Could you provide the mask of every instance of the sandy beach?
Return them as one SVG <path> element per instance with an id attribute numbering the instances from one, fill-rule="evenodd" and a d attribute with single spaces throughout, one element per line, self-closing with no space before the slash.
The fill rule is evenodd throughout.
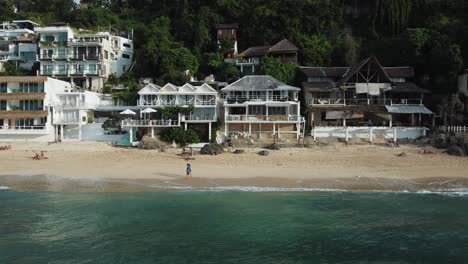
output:
<path id="1" fill-rule="evenodd" d="M 449 156 L 438 149 L 436 154 L 419 154 L 419 147 L 412 145 L 406 145 L 396 148 L 374 145 L 341 145 L 311 148 L 290 148 L 277 151 L 270 151 L 270 156 L 261 156 L 256 153 L 261 149 L 245 149 L 246 153 L 242 154 L 225 153 L 220 155 L 210 156 L 195 154 L 195 158 L 192 162 L 193 179 L 185 179 L 185 162 L 179 155 L 181 149 L 169 149 L 163 153 L 156 150 L 148 150 L 115 148 L 106 143 L 90 142 L 45 143 L 27 142 L 13 142 L 0 145 L 10 144 L 14 149 L 0 152 L 0 186 L 6 186 L 21 190 L 84 191 L 141 191 L 172 187 L 205 187 L 236 186 L 341 189 L 376 190 L 436 190 L 466 188 L 468 184 L 468 163 L 466 158 Z M 47 160 L 32 161 L 34 151 L 46 151 Z M 401 157 L 396 155 L 404 151 L 407 156 Z"/>

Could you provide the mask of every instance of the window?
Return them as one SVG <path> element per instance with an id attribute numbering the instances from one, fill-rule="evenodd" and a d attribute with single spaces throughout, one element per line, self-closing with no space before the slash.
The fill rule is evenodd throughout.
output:
<path id="1" fill-rule="evenodd" d="M 6 102 L 7 104 L 6 100 L 0 100 L 0 110 L 6 110 Z"/>
<path id="2" fill-rule="evenodd" d="M 130 55 L 126 54 L 122 54 L 122 57 L 126 59 L 130 59 Z"/>
<path id="3" fill-rule="evenodd" d="M 0 83 L 0 93 L 7 93 L 7 83 Z"/>
<path id="4" fill-rule="evenodd" d="M 50 41 L 51 42 L 55 41 L 55 37 L 52 35 L 48 35 L 44 36 L 45 41 Z"/>
<path id="5" fill-rule="evenodd" d="M 97 64 L 91 64 L 88 66 L 89 72 L 94 73 L 95 73 L 97 68 L 96 65 Z"/>
<path id="6" fill-rule="evenodd" d="M 66 74 L 66 65 L 58 65 L 58 74 Z"/>
<path id="7" fill-rule="evenodd" d="M 104 58 L 107 59 L 109 58 L 109 52 L 108 51 L 104 51 Z"/>
<path id="8" fill-rule="evenodd" d="M 131 45 L 127 43 L 124 43 L 123 46 L 129 48 L 131 48 Z"/>
<path id="9" fill-rule="evenodd" d="M 126 68 L 126 65 L 123 65 L 122 67 L 122 71 L 125 72 Z"/>
<path id="10" fill-rule="evenodd" d="M 286 115 L 286 107 L 269 107 L 269 115 Z"/>

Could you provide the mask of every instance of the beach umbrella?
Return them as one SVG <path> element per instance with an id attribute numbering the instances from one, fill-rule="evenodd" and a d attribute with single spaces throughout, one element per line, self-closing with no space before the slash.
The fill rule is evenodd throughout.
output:
<path id="1" fill-rule="evenodd" d="M 142 109 L 141 113 L 145 113 L 145 114 L 149 113 L 153 113 L 158 111 L 156 110 L 151 108 L 147 108 L 143 110 Z"/>
<path id="2" fill-rule="evenodd" d="M 137 114 L 133 111 L 129 109 L 127 109 L 123 111 L 118 114 L 127 115 L 133 115 Z"/>
<path id="3" fill-rule="evenodd" d="M 139 113 L 144 114 L 148 114 L 149 116 L 149 114 L 157 112 L 157 110 L 151 108 L 147 108 L 143 110 Z M 147 116 L 148 115 L 145 115 L 145 120 Z M 140 116 L 141 118 L 141 115 Z"/>

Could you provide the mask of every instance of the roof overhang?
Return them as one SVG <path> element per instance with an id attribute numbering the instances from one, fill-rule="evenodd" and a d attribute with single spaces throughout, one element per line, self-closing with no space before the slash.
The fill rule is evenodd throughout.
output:
<path id="1" fill-rule="evenodd" d="M 396 105 L 388 106 L 386 105 L 385 107 L 389 113 L 406 114 L 433 114 L 433 112 L 429 110 L 429 109 L 422 105 Z"/>

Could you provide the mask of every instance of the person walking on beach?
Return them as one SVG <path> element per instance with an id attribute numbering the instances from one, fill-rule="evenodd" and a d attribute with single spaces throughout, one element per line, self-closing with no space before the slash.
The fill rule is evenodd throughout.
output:
<path id="1" fill-rule="evenodd" d="M 187 163 L 186 170 L 186 178 L 190 178 L 192 177 L 191 170 L 192 172 L 191 165 L 190 163 Z"/>

